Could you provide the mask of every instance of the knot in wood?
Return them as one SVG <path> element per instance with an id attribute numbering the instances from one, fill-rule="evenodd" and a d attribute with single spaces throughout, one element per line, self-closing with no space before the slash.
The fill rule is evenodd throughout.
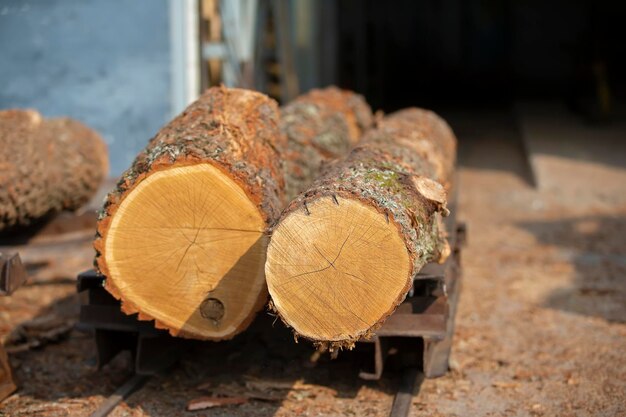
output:
<path id="1" fill-rule="evenodd" d="M 200 312 L 202 317 L 218 322 L 224 315 L 225 309 L 223 303 L 219 300 L 215 298 L 207 298 L 201 303 L 200 308 Z"/>

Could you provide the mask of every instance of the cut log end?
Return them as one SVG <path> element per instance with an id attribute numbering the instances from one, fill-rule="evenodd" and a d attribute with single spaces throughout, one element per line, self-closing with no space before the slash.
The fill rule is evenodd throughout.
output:
<path id="1" fill-rule="evenodd" d="M 410 286 L 410 261 L 406 246 L 395 223 L 373 207 L 358 200 L 331 196 L 324 196 L 307 203 L 306 208 L 289 213 L 275 229 L 267 252 L 266 277 L 269 291 L 275 306 L 284 322 L 299 335 L 314 341 L 338 342 L 340 346 L 349 347 L 352 343 L 365 335 L 392 312 Z"/>
<path id="2" fill-rule="evenodd" d="M 208 163 L 172 167 L 154 172 L 141 181 L 127 193 L 111 216 L 108 228 L 103 227 L 102 252 L 98 260 L 99 266 L 107 274 L 107 289 L 122 300 L 126 313 L 138 313 L 143 319 L 155 319 L 158 327 L 167 328 L 172 335 L 209 340 L 228 339 L 247 327 L 256 312 L 262 308 L 266 297 L 263 269 L 267 244 L 264 220 L 258 208 L 239 185 L 221 170 Z"/>

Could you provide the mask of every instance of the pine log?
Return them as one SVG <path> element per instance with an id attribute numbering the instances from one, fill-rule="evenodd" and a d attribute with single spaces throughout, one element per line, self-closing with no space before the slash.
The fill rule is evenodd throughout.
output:
<path id="1" fill-rule="evenodd" d="M 285 154 L 286 201 L 291 201 L 301 192 L 305 190 L 318 175 L 324 163 L 345 155 L 360 139 L 364 131 L 372 127 L 373 119 L 371 110 L 361 95 L 333 87 L 317 89 L 299 97 L 281 109 L 281 129 L 288 138 L 288 148 Z"/>
<path id="2" fill-rule="evenodd" d="M 358 146 L 345 158 L 334 163 L 313 185 L 286 208 L 273 231 L 266 262 L 266 278 L 273 308 L 296 335 L 309 339 L 326 348 L 348 348 L 380 326 L 403 300 L 411 287 L 412 277 L 428 262 L 443 260 L 449 252 L 441 219 L 442 215 L 447 215 L 446 192 L 452 185 L 457 140 L 446 122 L 432 112 L 413 108 L 395 113 L 383 119 L 376 128 L 368 132 Z"/>
<path id="3" fill-rule="evenodd" d="M 335 123 L 342 128 L 328 127 L 320 118 L 327 113 L 324 100 L 312 105 L 305 100 L 294 109 L 288 106 L 284 110 L 294 121 L 281 124 L 277 104 L 262 94 L 245 90 L 217 87 L 210 89 L 156 135 L 108 197 L 98 223 L 98 235 L 95 242 L 97 267 L 106 277 L 106 289 L 122 302 L 122 310 L 128 314 L 138 313 L 139 320 L 154 320 L 157 328 L 167 329 L 174 336 L 206 340 L 224 340 L 232 337 L 245 329 L 267 300 L 264 268 L 269 226 L 276 221 L 285 203 L 285 174 L 282 160 L 288 153 L 296 130 L 291 124 L 312 124 L 309 132 L 298 135 L 299 143 L 316 143 L 315 137 L 322 133 L 335 134 L 337 140 L 348 140 L 349 122 Z M 296 152 L 290 152 L 289 166 L 297 166 L 308 172 L 307 161 Z"/>
<path id="4" fill-rule="evenodd" d="M 78 122 L 68 118 L 45 119 L 35 110 L 0 110 L 0 213 L 0 231 L 17 226 L 26 226 L 50 214 L 66 210 L 76 210 L 92 198 L 108 171 L 108 163 L 106 145 L 96 132 Z"/>

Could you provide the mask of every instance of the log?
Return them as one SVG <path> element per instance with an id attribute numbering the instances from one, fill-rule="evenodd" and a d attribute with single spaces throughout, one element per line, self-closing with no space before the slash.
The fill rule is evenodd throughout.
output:
<path id="1" fill-rule="evenodd" d="M 263 266 L 267 241 L 266 224 L 277 216 L 282 206 L 284 181 L 279 160 L 279 150 L 285 147 L 285 137 L 280 134 L 278 105 L 263 94 L 237 89 L 211 88 L 181 114 L 159 131 L 124 174 L 114 190 L 108 195 L 99 218 L 95 243 L 97 268 L 106 276 L 106 289 L 121 301 L 122 310 L 128 314 L 137 313 L 140 320 L 154 320 L 157 328 L 167 329 L 175 336 L 217 340 L 230 337 L 244 329 L 266 301 Z"/>
<path id="2" fill-rule="evenodd" d="M 106 278 L 106 289 L 122 302 L 122 311 L 128 314 L 137 313 L 140 320 L 154 320 L 157 328 L 166 329 L 174 336 L 206 340 L 227 340 L 244 330 L 267 301 L 264 268 L 269 225 L 276 221 L 285 203 L 285 174 L 282 160 L 288 153 L 294 130 L 290 123 L 319 123 L 297 138 L 302 143 L 316 142 L 313 136 L 338 130 L 329 126 L 319 120 L 326 112 L 323 101 L 314 106 L 304 99 L 297 109 L 285 108 L 285 113 L 292 116 L 293 122 L 281 123 L 277 104 L 263 94 L 245 90 L 216 87 L 210 89 L 155 136 L 107 198 L 98 222 L 98 233 L 95 242 L 97 268 Z M 297 152 L 291 152 L 290 165 L 311 171 Z M 348 140 L 344 133 L 349 130 L 350 123 L 343 122 L 336 139 Z"/>
<path id="3" fill-rule="evenodd" d="M 92 198 L 108 171 L 108 162 L 106 145 L 97 133 L 79 122 L 68 118 L 45 119 L 35 110 L 0 110 L 0 146 L 3 150 L 0 154 L 0 231 L 22 226 L 27 226 L 51 214 L 66 210 L 76 210 Z"/>
<path id="4" fill-rule="evenodd" d="M 430 111 L 413 108 L 394 113 L 382 120 L 376 128 L 368 132 L 358 146 L 345 158 L 336 162 L 305 192 L 288 205 L 274 229 L 268 249 L 266 265 L 266 278 L 273 308 L 296 335 L 312 340 L 320 347 L 330 349 L 351 348 L 358 339 L 371 335 L 405 298 L 411 286 L 413 276 L 428 262 L 443 260 L 449 253 L 441 217 L 448 214 L 446 206 L 446 190 L 451 188 L 456 152 L 456 140 L 452 131 L 442 119 Z"/>
<path id="5" fill-rule="evenodd" d="M 361 95 L 333 87 L 322 89 L 315 89 L 297 98 L 281 109 L 281 129 L 288 139 L 285 155 L 286 201 L 291 201 L 301 192 L 305 190 L 319 174 L 324 163 L 347 154 L 360 139 L 364 131 L 372 127 L 373 119 L 371 110 Z"/>

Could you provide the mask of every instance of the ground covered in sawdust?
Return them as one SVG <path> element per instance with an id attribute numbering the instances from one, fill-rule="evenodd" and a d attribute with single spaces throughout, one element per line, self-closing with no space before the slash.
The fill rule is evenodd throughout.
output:
<path id="1" fill-rule="evenodd" d="M 413 402 L 411 416 L 626 416 L 626 171 L 620 165 L 591 170 L 595 176 L 586 174 L 585 167 L 594 167 L 602 162 L 551 157 L 541 161 L 543 171 L 553 176 L 548 186 L 531 187 L 527 167 L 515 143 L 499 140 L 497 134 L 470 138 L 470 133 L 461 153 L 459 218 L 468 224 L 468 242 L 463 252 L 464 283 L 459 306 L 450 372 L 445 377 L 425 381 Z M 305 343 L 294 344 L 288 333 L 258 331 L 225 344 L 193 347 L 178 367 L 168 374 L 150 379 L 145 387 L 113 411 L 112 416 L 314 416 L 323 415 L 386 416 L 391 405 L 395 381 L 390 374 L 377 383 L 358 380 L 360 352 L 343 353 L 334 362 L 324 356 L 313 366 L 309 359 L 313 349 Z M 74 330 L 65 335 L 54 335 L 48 343 L 9 354 L 21 390 L 0 404 L 0 416 L 87 416 L 129 376 L 127 356 L 121 356 L 100 371 L 96 370 L 94 346 L 90 335 Z M 77 319 L 77 301 L 72 283 L 52 281 L 22 288 L 13 297 L 0 300 L 0 332 L 16 346 L 25 346 L 29 336 L 17 326 L 38 316 L 37 323 L 46 330 Z M 184 411 L 188 400 L 219 391 L 259 390 L 265 401 L 252 400 L 243 405 L 193 412 Z M 580 176 L 584 176 L 586 187 L 578 187 Z"/>

